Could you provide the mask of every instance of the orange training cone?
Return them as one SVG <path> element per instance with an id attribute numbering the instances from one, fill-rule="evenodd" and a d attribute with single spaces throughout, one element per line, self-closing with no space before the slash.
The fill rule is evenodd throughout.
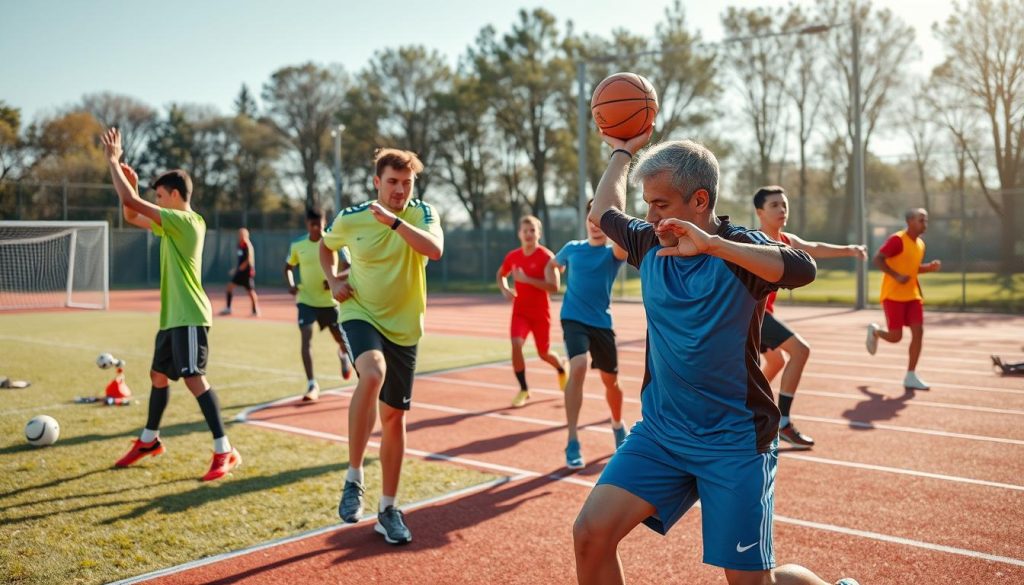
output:
<path id="1" fill-rule="evenodd" d="M 115 378 L 106 386 L 105 395 L 108 398 L 128 398 L 132 396 L 132 392 L 125 382 L 123 372 L 123 368 L 119 367 Z"/>

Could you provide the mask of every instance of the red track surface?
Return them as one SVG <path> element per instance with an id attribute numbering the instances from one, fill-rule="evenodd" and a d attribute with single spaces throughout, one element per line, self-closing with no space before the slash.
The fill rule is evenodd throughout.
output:
<path id="1" fill-rule="evenodd" d="M 901 384 L 908 341 L 895 346 L 882 343 L 877 356 L 869 357 L 863 349 L 864 325 L 882 318 L 879 312 L 781 307 L 779 313 L 812 345 L 812 356 L 793 410 L 796 423 L 819 442 L 814 451 L 782 454 L 776 486 L 776 555 L 781 563 L 797 561 L 832 581 L 846 574 L 867 583 L 1023 583 L 1024 575 L 1024 378 L 997 378 L 988 366 L 990 352 L 1018 356 L 1024 339 L 1024 317 L 927 313 L 924 355 L 918 370 L 933 386 L 931 391 L 904 393 Z M 564 410 L 552 370 L 535 359 L 527 368 L 534 398 L 522 409 L 507 408 L 516 388 L 509 365 L 501 364 L 419 376 L 409 417 L 409 448 L 417 453 L 459 458 L 460 464 L 516 477 L 505 484 L 413 510 L 406 515 L 415 542 L 399 549 L 385 544 L 367 522 L 157 578 L 162 583 L 574 583 L 571 522 L 613 450 L 602 389 L 596 375 L 587 378 L 581 423 L 588 426 L 580 436 L 589 467 L 570 476 L 564 468 Z M 628 580 L 638 583 L 724 583 L 720 569 L 701 564 L 700 511 L 695 508 L 664 538 L 639 526 L 620 548 Z M 508 304 L 474 297 L 433 296 L 427 314 L 427 333 L 507 338 Z M 348 395 L 344 390 L 313 405 L 285 404 L 257 411 L 249 418 L 253 424 L 344 440 Z M 644 319 L 641 305 L 622 303 L 614 307 L 620 346 L 621 380 L 627 395 L 626 420 L 636 421 L 643 364 Z M 294 309 L 286 295 L 263 295 L 264 318 L 292 320 Z M 115 294 L 114 309 L 152 308 L 153 293 Z M 239 298 L 240 308 L 248 310 L 248 299 Z"/>

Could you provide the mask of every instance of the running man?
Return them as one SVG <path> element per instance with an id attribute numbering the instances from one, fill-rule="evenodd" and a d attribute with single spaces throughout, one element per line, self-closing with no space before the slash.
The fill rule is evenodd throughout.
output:
<path id="1" fill-rule="evenodd" d="M 617 551 L 619 542 L 640 522 L 664 535 L 700 497 L 705 563 L 722 567 L 730 585 L 777 583 L 827 585 L 805 568 L 793 565 L 775 568 L 772 531 L 779 412 L 757 360 L 762 303 L 772 289 L 802 286 L 814 280 L 815 264 L 806 253 L 772 241 L 761 233 L 733 225 L 728 218 L 714 215 L 720 173 L 713 153 L 692 141 L 665 142 L 649 148 L 635 164 L 634 177 L 641 184 L 648 209 L 645 221 L 624 215 L 628 170 L 634 154 L 650 139 L 653 129 L 628 141 L 603 136 L 613 149 L 608 166 L 597 188 L 590 221 L 599 221 L 604 232 L 628 252 L 627 262 L 639 269 L 648 324 L 647 365 L 641 397 L 642 417 L 612 457 L 574 523 L 574 539 L 579 583 L 623 583 L 624 577 Z"/>
<path id="2" fill-rule="evenodd" d="M 241 456 L 231 445 L 225 432 L 217 396 L 204 375 L 209 352 L 207 333 L 212 321 L 210 302 L 201 284 L 202 256 L 206 227 L 203 217 L 191 209 L 192 180 L 184 170 L 171 170 L 159 176 L 150 186 L 156 193 L 156 205 L 142 199 L 137 192 L 138 176 L 130 166 L 119 162 L 123 152 L 120 132 L 112 127 L 101 137 L 115 189 L 122 204 L 125 221 L 143 229 L 150 229 L 160 240 L 160 268 L 161 311 L 150 375 L 152 384 L 146 425 L 128 453 L 115 463 L 115 467 L 127 467 L 147 456 L 159 456 L 166 451 L 159 437 L 161 419 L 169 400 L 169 381 L 183 378 L 186 386 L 195 397 L 213 436 L 213 459 L 202 481 L 218 480 L 241 463 Z"/>
<path id="3" fill-rule="evenodd" d="M 349 406 L 349 462 L 338 513 L 344 522 L 357 522 L 362 514 L 364 490 L 363 464 L 366 448 L 377 417 L 378 399 L 382 433 L 380 456 L 382 471 L 382 495 L 375 529 L 389 544 L 405 544 L 413 538 L 396 503 L 406 438 L 405 413 L 410 407 L 418 343 L 422 335 L 426 301 L 426 261 L 440 259 L 443 252 L 443 235 L 437 213 L 430 204 L 413 198 L 415 178 L 424 168 L 415 153 L 386 147 L 376 153 L 374 182 L 378 199 L 342 210 L 321 240 L 320 259 L 333 297 L 341 303 L 341 317 L 359 378 Z M 351 269 L 338 271 L 336 250 L 348 247 Z"/>
<path id="4" fill-rule="evenodd" d="M 586 223 L 588 239 L 569 241 L 548 264 L 548 269 L 555 273 L 554 280 L 558 282 L 558 274 L 568 269 L 568 277 L 560 315 L 569 367 L 568 381 L 565 387 L 565 403 L 568 433 L 568 442 L 565 450 L 566 466 L 571 469 L 582 469 L 585 465 L 578 436 L 578 422 L 583 399 L 583 387 L 587 369 L 587 352 L 592 356 L 591 367 L 599 370 L 611 416 L 611 422 L 616 448 L 626 439 L 626 430 L 622 420 L 623 395 L 618 383 L 617 352 L 610 308 L 612 287 L 617 274 L 627 255 L 625 250 L 608 240 L 607 235 L 596 225 L 590 221 Z M 593 203 L 591 199 L 587 206 L 588 213 Z"/>
<path id="5" fill-rule="evenodd" d="M 255 255 L 248 228 L 243 227 L 238 230 L 239 239 L 236 253 L 238 262 L 231 279 L 227 286 L 226 293 L 226 306 L 219 314 L 224 315 L 232 315 L 232 306 L 233 292 L 236 285 L 246 288 L 251 302 L 252 310 L 251 315 L 258 318 L 260 314 L 258 303 L 258 298 L 255 288 L 254 280 L 255 274 Z"/>
<path id="6" fill-rule="evenodd" d="M 311 342 L 314 324 L 318 324 L 322 332 L 326 327 L 338 345 L 338 355 L 341 365 L 341 377 L 347 381 L 352 375 L 352 367 L 347 340 L 340 324 L 338 304 L 332 295 L 320 263 L 319 250 L 325 222 L 323 212 L 318 208 L 309 208 L 306 213 L 307 235 L 298 239 L 291 244 L 284 270 L 285 279 L 290 294 L 296 297 L 298 320 L 301 336 L 301 355 L 307 380 L 307 387 L 303 401 L 314 401 L 318 399 L 320 388 L 314 375 L 311 348 Z M 300 283 L 295 283 L 294 272 L 295 267 L 299 268 Z"/>
<path id="7" fill-rule="evenodd" d="M 941 270 L 941 262 L 937 259 L 923 265 L 925 253 L 925 242 L 921 236 L 927 231 L 928 213 L 924 208 L 909 209 L 905 214 L 906 228 L 890 236 L 873 258 L 874 265 L 883 272 L 880 298 L 887 321 L 887 330 L 874 323 L 868 324 L 866 344 L 868 354 L 876 354 L 879 338 L 891 343 L 898 343 L 902 338 L 903 326 L 909 327 L 912 337 L 909 352 L 908 368 L 903 381 L 904 388 L 914 390 L 929 390 L 929 384 L 918 377 L 915 370 L 921 353 L 923 340 L 923 296 L 918 278 L 919 274 Z"/>
<path id="8" fill-rule="evenodd" d="M 521 218 L 518 233 L 521 245 L 507 254 L 496 275 L 496 281 L 503 296 L 513 302 L 510 330 L 513 370 L 521 388 L 513 399 L 512 406 L 516 408 L 523 407 L 530 396 L 525 373 L 526 366 L 523 349 L 528 335 L 533 334 L 535 346 L 539 357 L 557 370 L 559 388 L 564 390 L 567 382 L 566 362 L 550 349 L 550 294 L 558 290 L 557 274 L 546 267 L 555 256 L 549 249 L 539 243 L 542 232 L 542 224 L 538 218 L 532 215 Z M 514 289 L 509 288 L 507 281 L 509 274 L 514 278 Z"/>
<path id="9" fill-rule="evenodd" d="M 779 437 L 797 449 L 810 449 L 814 444 L 813 438 L 799 432 L 790 419 L 791 407 L 810 353 L 809 343 L 774 315 L 774 304 L 777 292 L 772 290 L 767 299 L 761 330 L 761 351 L 764 357 L 762 370 L 770 384 L 782 370 L 778 403 L 781 413 Z M 866 259 L 865 247 L 858 245 L 835 245 L 822 242 L 805 241 L 794 234 L 782 231 L 788 220 L 788 199 L 782 186 L 766 186 L 756 191 L 753 200 L 761 231 L 774 240 L 806 252 L 815 260 L 842 257 L 855 257 L 861 260 Z M 789 354 L 788 363 L 782 353 Z"/>

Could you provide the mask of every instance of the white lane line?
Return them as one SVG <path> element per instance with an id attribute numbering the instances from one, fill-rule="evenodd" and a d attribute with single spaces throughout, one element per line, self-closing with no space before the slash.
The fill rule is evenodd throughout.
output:
<path id="1" fill-rule="evenodd" d="M 368 520 L 376 520 L 376 514 L 368 514 L 359 519 L 358 523 L 333 525 L 303 532 L 297 534 L 268 541 L 233 551 L 216 555 L 147 573 L 110 583 L 107 585 L 128 585 L 179 573 L 279 546 L 285 545 L 308 538 L 341 531 L 365 524 Z M 496 479 L 443 494 L 427 499 L 401 506 L 402 510 L 406 512 L 448 500 L 484 491 L 522 478 L 518 477 L 501 477 Z"/>
<path id="2" fill-rule="evenodd" d="M 779 451 L 781 457 L 817 463 L 897 474 L 961 483 L 1018 491 L 1024 491 L 1024 485 L 1009 484 L 927 472 L 918 471 L 902 468 L 898 468 L 831 459 L 794 453 L 787 451 Z"/>
<path id="3" fill-rule="evenodd" d="M 912 406 L 949 409 L 994 414 L 1001 414 L 1019 416 L 1024 416 L 1024 411 L 1020 410 L 1004 409 L 988 407 L 935 402 L 918 400 L 916 399 L 906 401 L 907 406 Z M 837 398 L 863 401 L 866 397 L 862 394 L 856 394 L 829 392 L 801 389 L 798 394 L 802 396 L 806 395 L 830 398 Z M 891 401 L 900 398 L 897 396 L 883 396 L 883 398 Z"/>
<path id="4" fill-rule="evenodd" d="M 819 417 L 804 415 L 792 415 L 793 419 L 808 421 L 847 426 L 863 429 L 874 429 L 951 438 L 987 442 L 1001 443 L 1015 445 L 1024 445 L 1024 440 L 949 432 L 939 430 L 907 427 L 877 423 L 872 423 L 842 419 Z"/>

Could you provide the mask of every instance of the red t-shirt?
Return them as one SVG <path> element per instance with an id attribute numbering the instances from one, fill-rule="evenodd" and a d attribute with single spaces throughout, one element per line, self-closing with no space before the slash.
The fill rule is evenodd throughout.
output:
<path id="1" fill-rule="evenodd" d="M 545 276 L 545 267 L 554 256 L 550 250 L 543 246 L 538 246 L 533 253 L 526 255 L 521 248 L 510 251 L 506 256 L 501 266 L 501 275 L 506 276 L 510 275 L 515 268 L 522 268 L 526 275 L 532 278 L 543 280 Z M 522 314 L 545 315 L 549 313 L 550 307 L 549 292 L 531 285 L 515 281 L 516 298 L 513 303 L 513 312 Z"/>
<path id="2" fill-rule="evenodd" d="M 897 233 L 890 236 L 879 250 L 880 253 L 887 258 L 891 258 L 903 252 L 903 243 L 901 238 Z"/>
<path id="3" fill-rule="evenodd" d="M 777 295 L 777 291 L 772 291 L 768 296 L 766 301 L 765 312 L 770 313 L 774 313 L 774 304 Z M 791 241 L 788 237 L 784 232 L 780 232 L 781 237 L 780 241 L 787 245 L 791 245 Z"/>

